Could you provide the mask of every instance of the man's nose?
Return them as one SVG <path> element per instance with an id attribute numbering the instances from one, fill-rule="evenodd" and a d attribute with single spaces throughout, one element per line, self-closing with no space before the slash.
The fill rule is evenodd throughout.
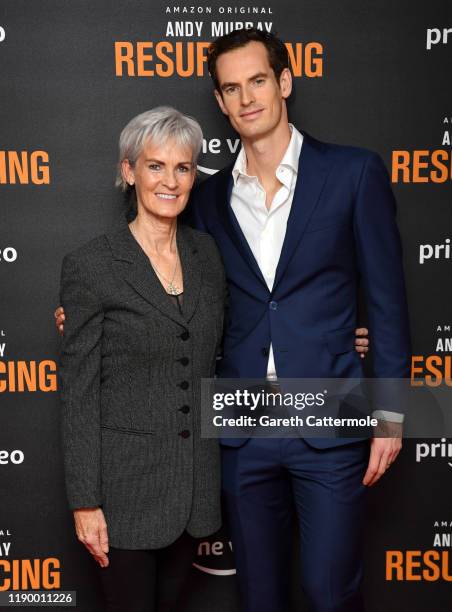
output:
<path id="1" fill-rule="evenodd" d="M 244 106 L 248 106 L 254 102 L 255 98 L 252 89 L 248 87 L 243 87 L 241 90 L 241 105 Z"/>

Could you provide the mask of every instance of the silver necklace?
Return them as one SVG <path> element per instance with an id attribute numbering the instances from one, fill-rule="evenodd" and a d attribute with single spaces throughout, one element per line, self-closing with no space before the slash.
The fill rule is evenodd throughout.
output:
<path id="1" fill-rule="evenodd" d="M 166 292 L 171 295 L 179 295 L 182 291 L 178 286 L 174 284 L 174 279 L 176 274 L 179 257 L 178 250 L 176 244 L 176 257 L 175 264 L 171 280 L 170 280 L 161 273 L 155 265 L 149 255 L 148 256 L 151 266 L 156 274 L 167 283 Z M 132 226 L 129 226 L 135 238 L 138 243 L 138 239 Z M 174 235 L 173 242 L 175 239 L 176 233 Z"/>
<path id="2" fill-rule="evenodd" d="M 158 276 L 164 280 L 167 283 L 166 292 L 171 295 L 179 295 L 181 292 L 180 288 L 174 284 L 174 280 L 176 272 L 179 259 L 177 249 L 176 250 L 176 260 L 171 281 L 167 278 L 157 269 L 155 265 L 149 257 L 149 259 L 152 267 Z"/>

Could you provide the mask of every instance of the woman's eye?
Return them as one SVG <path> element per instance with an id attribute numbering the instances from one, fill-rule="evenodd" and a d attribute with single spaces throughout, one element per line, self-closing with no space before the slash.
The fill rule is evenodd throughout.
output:
<path id="1" fill-rule="evenodd" d="M 159 164 L 150 164 L 149 166 L 149 170 L 150 169 L 154 171 L 159 171 L 161 168 Z"/>
<path id="2" fill-rule="evenodd" d="M 190 171 L 190 168 L 187 166 L 181 166 L 180 165 L 179 170 L 182 173 L 186 173 Z"/>

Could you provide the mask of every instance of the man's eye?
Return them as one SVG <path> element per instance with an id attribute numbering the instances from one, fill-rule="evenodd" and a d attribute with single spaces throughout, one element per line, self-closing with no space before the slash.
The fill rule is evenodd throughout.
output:
<path id="1" fill-rule="evenodd" d="M 237 88 L 233 87 L 229 87 L 226 89 L 226 93 L 231 94 L 235 93 Z"/>
<path id="2" fill-rule="evenodd" d="M 255 82 L 256 85 L 262 85 L 265 81 L 265 79 L 263 78 L 258 78 L 260 79 L 256 79 Z"/>

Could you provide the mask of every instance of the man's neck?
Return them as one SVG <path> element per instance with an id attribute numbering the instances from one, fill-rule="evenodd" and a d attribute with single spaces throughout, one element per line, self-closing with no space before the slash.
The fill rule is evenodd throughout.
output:
<path id="1" fill-rule="evenodd" d="M 289 145 L 291 137 L 291 132 L 288 122 L 285 120 L 279 124 L 272 132 L 258 139 L 242 139 L 242 143 L 245 151 L 247 163 L 247 174 L 251 176 L 257 176 L 261 183 L 264 184 L 274 180 L 276 171 Z"/>

